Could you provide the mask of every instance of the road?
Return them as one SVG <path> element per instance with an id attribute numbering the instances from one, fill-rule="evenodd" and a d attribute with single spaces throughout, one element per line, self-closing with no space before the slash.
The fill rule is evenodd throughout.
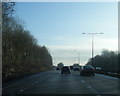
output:
<path id="1" fill-rule="evenodd" d="M 60 70 L 51 70 L 53 71 L 48 71 L 44 72 L 29 76 L 16 80 L 9 82 L 4 85 L 2 91 L 3 89 L 3 94 L 14 94 L 12 95 L 19 94 L 118 94 L 118 79 L 113 77 L 105 76 L 106 75 L 95 74 L 95 76 L 80 76 L 79 72 L 77 71 L 71 71 L 71 74 L 60 74 Z"/>

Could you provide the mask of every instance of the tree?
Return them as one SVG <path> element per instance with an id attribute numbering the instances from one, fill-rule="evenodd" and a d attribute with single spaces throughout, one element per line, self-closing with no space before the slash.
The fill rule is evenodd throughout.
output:
<path id="1" fill-rule="evenodd" d="M 41 46 L 37 44 L 37 40 L 31 35 L 29 31 L 25 30 L 24 26 L 23 25 L 18 19 L 13 17 L 13 10 L 15 3 L 11 2 L 9 3 L 3 3 L 2 7 L 3 9 L 3 26 L 2 43 L 2 50 L 3 48 L 2 57 L 2 70 L 3 82 L 12 78 L 17 78 L 22 76 L 39 72 L 49 70 L 53 69 L 52 68 L 52 58 L 50 54 L 50 53 L 45 46 Z"/>
<path id="2" fill-rule="evenodd" d="M 94 57 L 93 58 L 94 62 L 92 63 L 94 63 L 94 67 L 101 67 L 103 71 L 104 70 L 106 72 L 114 72 L 118 73 L 118 66 L 119 68 L 118 64 L 119 60 L 118 62 L 119 58 L 118 60 L 119 56 L 119 53 L 112 51 L 107 50 L 103 50 L 101 53 L 101 55 L 97 55 Z M 91 64 L 91 59 L 90 59 L 87 64 L 87 65 L 90 64 Z"/>

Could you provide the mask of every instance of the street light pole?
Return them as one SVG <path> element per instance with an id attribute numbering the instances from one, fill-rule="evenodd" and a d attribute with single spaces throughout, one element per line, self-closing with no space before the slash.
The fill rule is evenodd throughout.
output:
<path id="1" fill-rule="evenodd" d="M 80 66 L 80 53 L 79 51 L 78 58 L 78 63 Z"/>
<path id="2" fill-rule="evenodd" d="M 75 58 L 76 58 L 74 55 L 74 65 L 75 63 Z M 73 50 L 74 54 L 75 55 L 75 51 L 77 50 Z"/>
<path id="3" fill-rule="evenodd" d="M 92 64 L 93 66 L 93 62 L 94 50 L 94 43 L 93 38 L 94 40 L 94 35 L 92 33 Z"/>
<path id="4" fill-rule="evenodd" d="M 97 34 L 104 34 L 102 33 L 87 33 L 88 34 L 92 35 L 92 59 L 91 60 L 92 64 L 91 64 L 93 67 L 93 62 L 94 50 L 94 35 Z M 87 34 L 85 33 L 83 33 L 81 34 Z"/>

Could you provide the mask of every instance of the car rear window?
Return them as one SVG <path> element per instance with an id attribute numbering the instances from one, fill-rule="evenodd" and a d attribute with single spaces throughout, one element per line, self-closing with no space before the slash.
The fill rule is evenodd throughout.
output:
<path id="1" fill-rule="evenodd" d="M 67 67 L 63 67 L 63 69 L 70 69 Z"/>
<path id="2" fill-rule="evenodd" d="M 93 69 L 93 67 L 91 66 L 84 66 L 84 69 Z"/>

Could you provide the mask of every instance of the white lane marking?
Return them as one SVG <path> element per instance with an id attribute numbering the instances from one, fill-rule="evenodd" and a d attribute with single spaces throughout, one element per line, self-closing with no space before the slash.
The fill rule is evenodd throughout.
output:
<path id="1" fill-rule="evenodd" d="M 20 93 L 29 88 L 24 88 L 20 90 L 16 93 Z"/>
<path id="2" fill-rule="evenodd" d="M 83 83 L 85 83 L 85 81 L 83 80 L 80 81 Z"/>
<path id="3" fill-rule="evenodd" d="M 22 81 L 19 81 L 15 83 L 9 85 L 1 89 L 3 89 L 3 90 L 15 85 L 25 80 L 20 80 Z"/>
<path id="4" fill-rule="evenodd" d="M 34 86 L 40 82 L 38 81 L 36 81 L 35 84 L 31 84 L 31 86 L 29 86 L 26 88 L 24 88 L 18 91 L 17 93 L 20 93 L 27 89 L 28 89 Z M 47 78 L 43 78 L 45 79 L 39 81 L 42 81 Z M 48 75 L 51 76 L 53 75 Z"/>
<path id="5" fill-rule="evenodd" d="M 23 92 L 23 90 L 20 90 L 20 92 Z"/>
<path id="6" fill-rule="evenodd" d="M 26 89 L 28 88 L 24 88 L 24 90 Z"/>
<path id="7" fill-rule="evenodd" d="M 38 81 L 34 83 L 36 84 L 40 83 L 38 82 Z"/>
<path id="8" fill-rule="evenodd" d="M 23 80 L 18 81 L 12 84 L 5 86 L 7 87 L 2 88 L 2 90 L 6 89 L 17 84 L 29 79 L 29 78 L 32 79 L 29 77 L 32 77 L 36 76 L 37 77 L 38 75 L 42 75 L 48 73 L 46 72 L 40 72 L 42 73 L 35 74 L 28 76 L 22 78 Z"/>
<path id="9" fill-rule="evenodd" d="M 20 89 L 22 90 L 17 91 L 18 94 L 24 91 L 25 90 L 30 88 L 34 86 L 44 80 L 48 78 L 49 77 L 54 76 L 52 75 L 54 74 L 50 75 L 46 77 L 39 81 L 35 81 L 37 82 L 34 84 L 32 84 L 26 88 Z M 3 89 L 8 88 L 16 84 L 16 83 L 10 85 L 9 85 L 1 89 Z M 19 83 L 25 80 L 20 80 L 22 81 L 18 81 L 17 83 L 20 82 Z"/>
<path id="10" fill-rule="evenodd" d="M 31 86 L 34 86 L 36 84 L 31 84 Z"/>
<path id="11" fill-rule="evenodd" d="M 98 92 L 88 84 L 86 85 L 88 85 L 87 88 L 88 88 L 95 92 L 95 94 L 98 94 Z"/>
<path id="12" fill-rule="evenodd" d="M 93 88 L 91 88 L 93 87 L 88 84 L 83 80 L 81 80 L 82 84 L 83 82 L 87 87 L 88 88 L 92 90 L 94 92 L 96 93 L 94 94 L 98 94 L 98 92 Z"/>
<path id="13" fill-rule="evenodd" d="M 92 87 L 89 85 L 86 87 L 91 89 Z"/>
<path id="14" fill-rule="evenodd" d="M 25 79 L 29 77 L 27 77 L 26 76 L 23 80 L 19 81 L 16 82 L 7 86 L 1 89 L 3 90 L 13 86 L 22 82 L 29 79 Z M 44 81 L 42 80 L 46 79 L 46 77 L 41 80 L 39 81 Z M 47 76 L 48 79 L 49 76 L 53 76 L 51 75 Z M 38 81 L 38 83 L 39 83 L 39 82 Z"/>
<path id="15" fill-rule="evenodd" d="M 85 84 L 88 86 L 86 87 L 90 89 L 94 92 L 96 93 L 94 94 L 98 94 L 98 92 L 88 84 Z"/>
<path id="16" fill-rule="evenodd" d="M 20 93 L 24 91 L 24 89 L 23 91 L 22 89 L 17 92 L 18 93 Z"/>

